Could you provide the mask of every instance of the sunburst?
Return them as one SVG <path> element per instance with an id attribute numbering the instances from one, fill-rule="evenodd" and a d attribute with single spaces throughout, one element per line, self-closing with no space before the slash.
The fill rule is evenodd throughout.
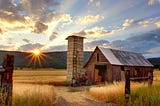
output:
<path id="1" fill-rule="evenodd" d="M 41 51 L 39 49 L 35 49 L 31 52 L 36 56 L 40 56 L 41 55 Z"/>
<path id="2" fill-rule="evenodd" d="M 27 57 L 29 60 L 29 62 L 27 66 L 31 66 L 29 65 L 33 64 L 33 68 L 36 68 L 41 67 L 42 69 L 43 65 L 42 62 L 43 62 L 47 63 L 46 62 L 45 58 L 48 58 L 48 56 L 43 53 L 42 52 L 40 49 L 34 48 L 36 49 L 34 49 L 30 51 L 28 56 Z"/>

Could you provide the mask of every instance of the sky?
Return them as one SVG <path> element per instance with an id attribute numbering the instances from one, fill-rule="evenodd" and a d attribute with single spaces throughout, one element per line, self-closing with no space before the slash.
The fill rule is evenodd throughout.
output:
<path id="1" fill-rule="evenodd" d="M 44 52 L 65 51 L 67 50 L 67 41 L 64 39 L 68 36 L 72 35 L 83 36 L 87 38 L 84 41 L 84 51 L 93 51 L 96 46 L 135 52 L 143 54 L 146 57 L 160 57 L 160 0 L 0 0 L 0 50 L 15 51 L 20 51 L 27 52 L 31 51 L 35 48 L 37 48 Z"/>

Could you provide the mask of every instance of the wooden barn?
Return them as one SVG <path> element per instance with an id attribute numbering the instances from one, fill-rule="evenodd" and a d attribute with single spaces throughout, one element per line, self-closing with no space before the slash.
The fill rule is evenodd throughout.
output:
<path id="1" fill-rule="evenodd" d="M 96 47 L 94 51 L 90 57 L 88 61 L 85 65 L 84 68 L 86 70 L 86 74 L 91 77 L 89 77 L 92 83 L 98 83 L 107 82 L 120 81 L 125 79 L 124 72 L 124 70 L 130 70 L 130 77 L 133 79 L 143 79 L 147 78 L 149 74 L 153 77 L 153 65 L 146 59 L 140 54 L 132 52 L 118 50 L 110 49 L 106 48 Z"/>

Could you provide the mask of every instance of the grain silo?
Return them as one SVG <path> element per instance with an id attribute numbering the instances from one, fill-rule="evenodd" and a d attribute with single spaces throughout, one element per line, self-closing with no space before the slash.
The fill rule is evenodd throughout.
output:
<path id="1" fill-rule="evenodd" d="M 81 71 L 83 67 L 83 41 L 84 37 L 72 35 L 70 36 L 69 36 L 65 39 L 68 40 L 68 44 L 67 55 L 67 81 L 71 81 L 73 77 L 74 78 L 77 78 L 80 74 L 81 76 Z"/>

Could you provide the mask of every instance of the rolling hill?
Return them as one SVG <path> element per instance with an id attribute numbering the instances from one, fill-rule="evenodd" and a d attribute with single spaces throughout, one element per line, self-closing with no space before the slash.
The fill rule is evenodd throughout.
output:
<path id="1" fill-rule="evenodd" d="M 7 54 L 11 54 L 15 56 L 14 67 L 17 68 L 26 68 L 24 67 L 33 68 L 58 68 L 62 69 L 66 68 L 67 54 L 67 52 L 65 51 L 58 52 L 54 52 L 42 53 L 44 54 L 40 57 L 40 61 L 39 63 L 38 60 L 39 59 L 34 58 L 33 54 L 31 53 L 25 52 L 9 51 L 0 51 L 0 65 L 2 65 L 4 55 Z M 84 64 L 86 63 L 92 52 L 84 52 Z M 35 61 L 38 61 L 37 62 L 35 62 L 34 64 L 34 60 Z"/>
<path id="2" fill-rule="evenodd" d="M 4 55 L 7 54 L 11 54 L 15 56 L 14 67 L 17 68 L 26 68 L 24 67 L 33 68 L 53 68 L 62 69 L 66 68 L 67 54 L 67 52 L 66 51 L 54 52 L 43 53 L 43 55 L 39 58 L 40 62 L 38 62 L 40 63 L 36 62 L 35 63 L 33 62 L 38 60 L 36 59 L 35 61 L 35 59 L 32 53 L 25 52 L 11 51 L 0 51 L 0 65 L 2 65 Z M 155 68 L 160 68 L 160 58 L 149 58 L 148 60 L 153 64 Z M 84 54 L 84 65 L 87 62 L 92 52 L 91 51 L 89 52 L 90 51 L 85 51 Z"/>

